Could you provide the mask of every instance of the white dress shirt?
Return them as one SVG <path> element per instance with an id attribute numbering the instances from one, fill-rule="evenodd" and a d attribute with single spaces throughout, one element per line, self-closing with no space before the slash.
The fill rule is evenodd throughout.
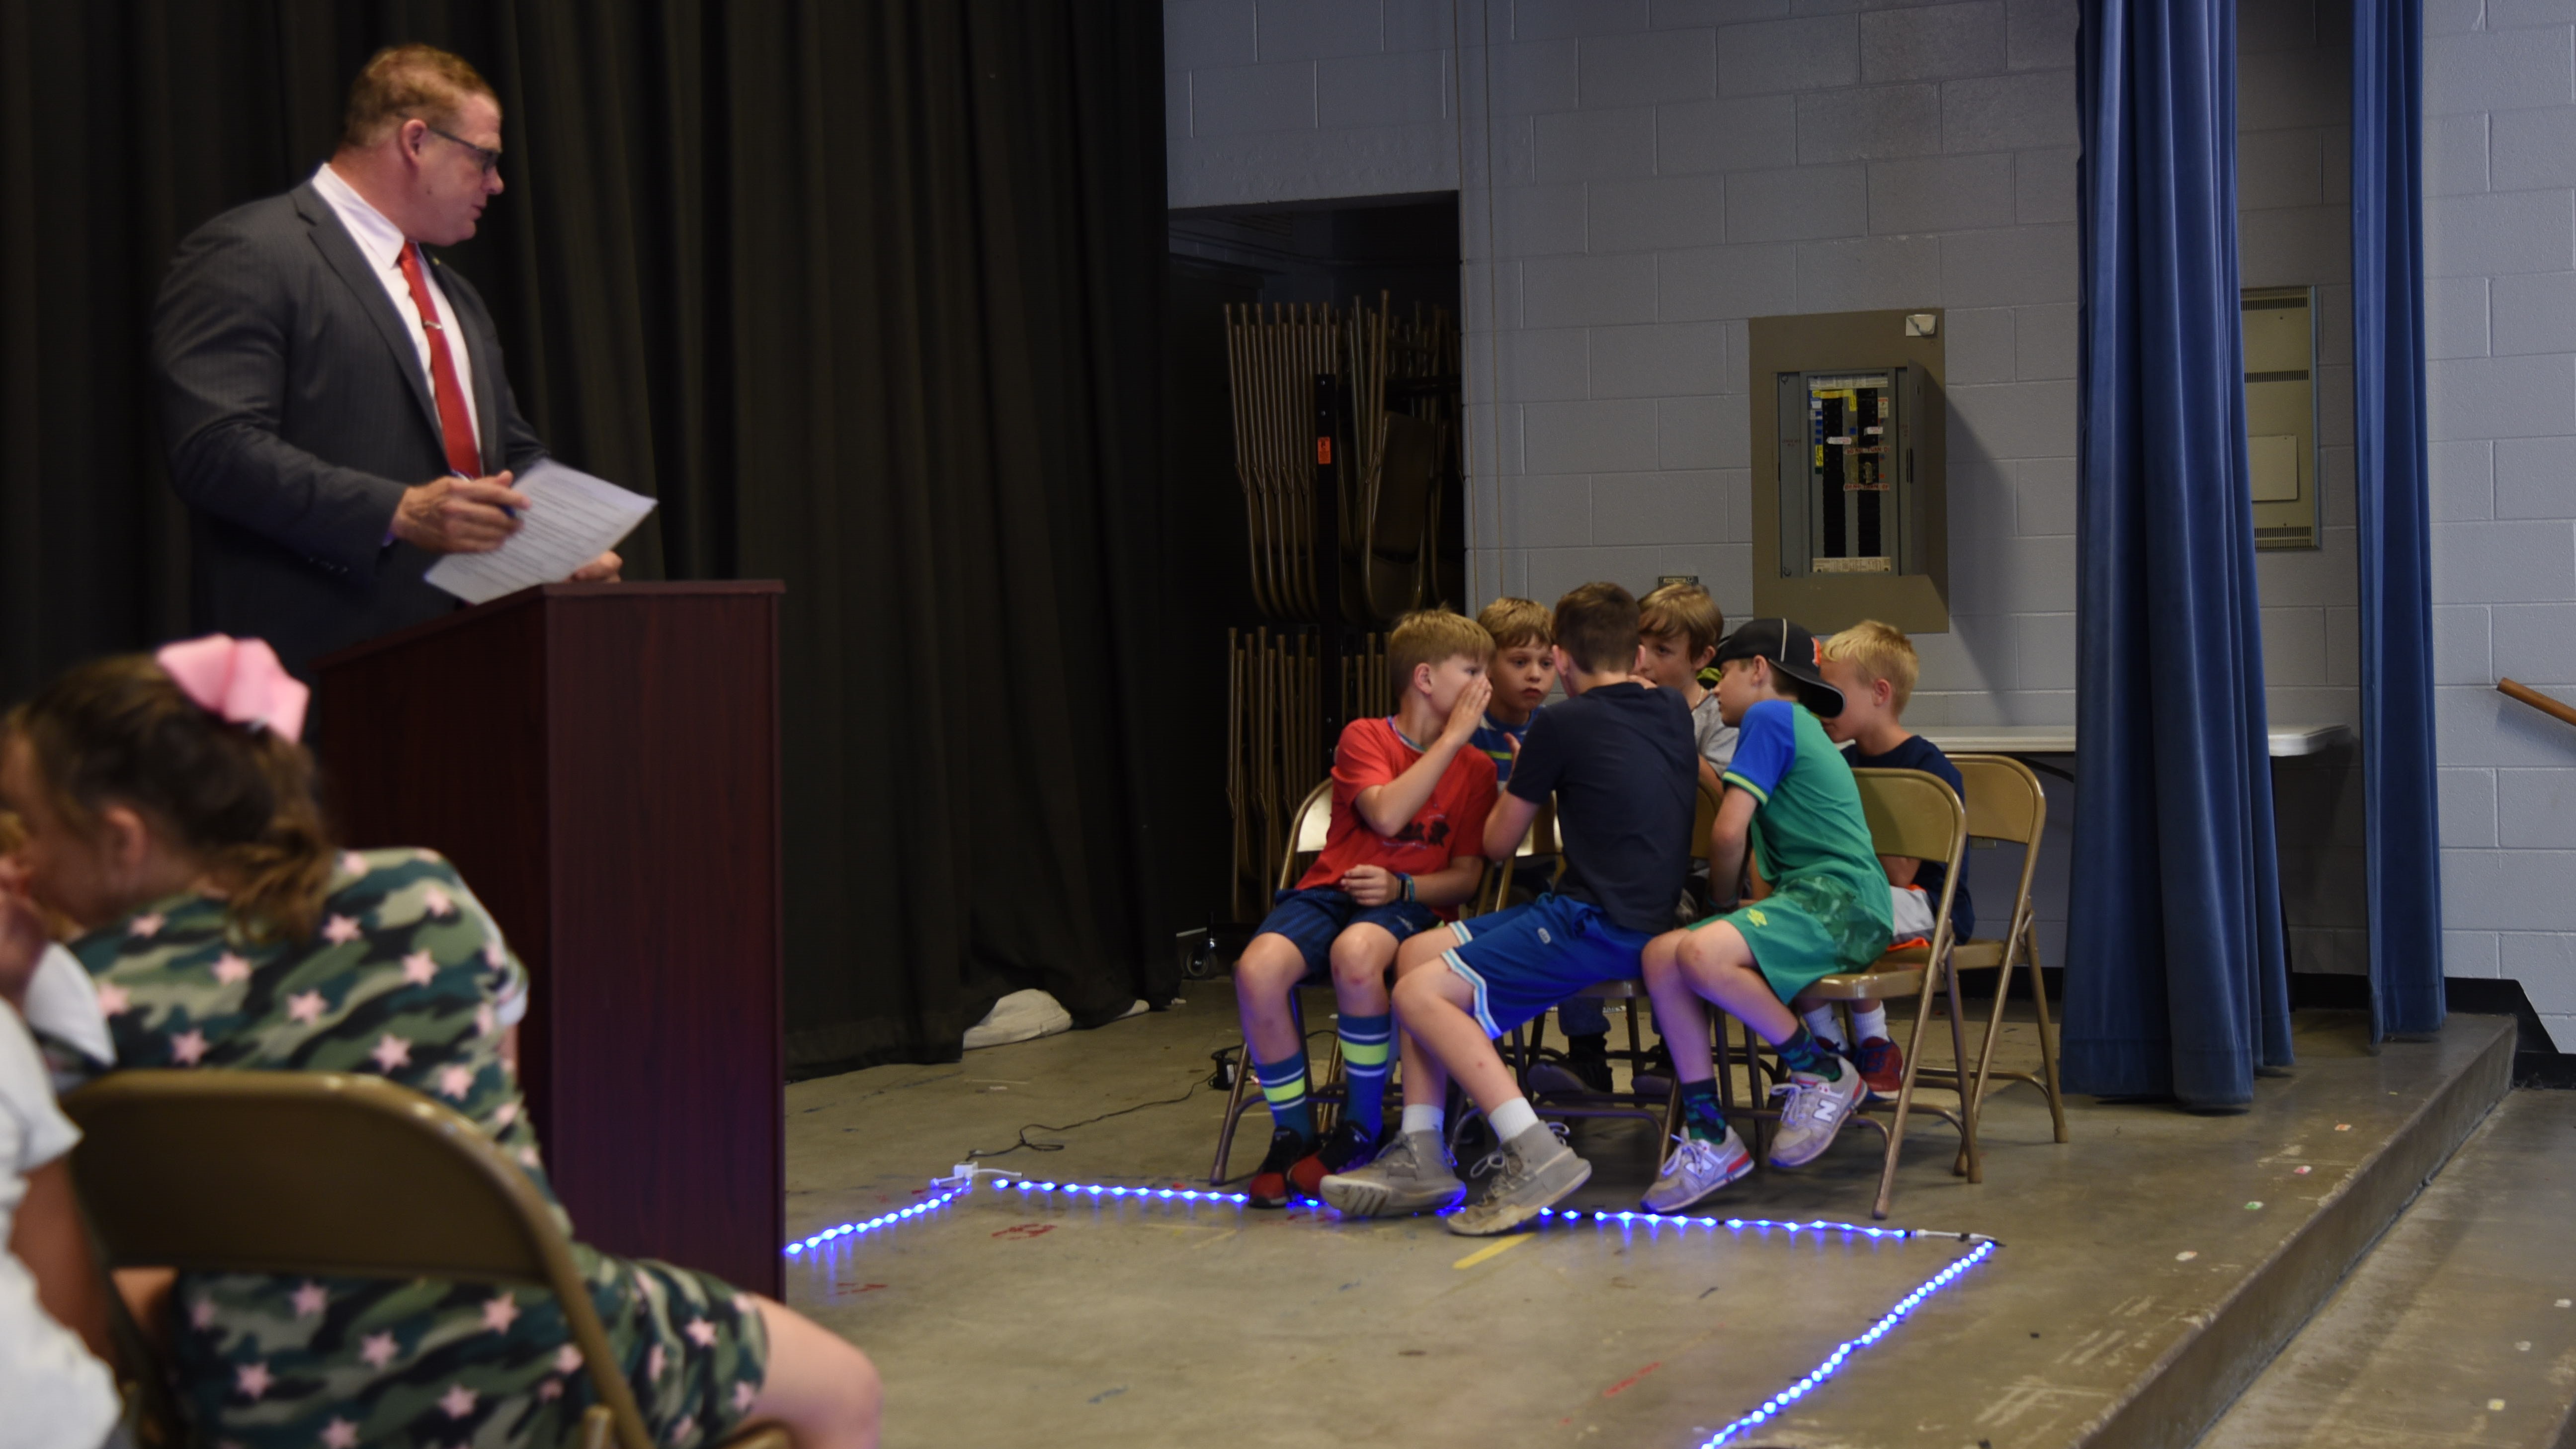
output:
<path id="1" fill-rule="evenodd" d="M 424 381 L 435 398 L 429 337 L 400 268 L 400 253 L 408 243 L 405 235 L 324 162 L 311 179 L 372 268 L 409 332 Z M 447 340 L 468 421 L 473 426 L 478 455 L 482 446 L 470 355 L 451 303 L 424 255 L 422 273 L 435 302 Z"/>

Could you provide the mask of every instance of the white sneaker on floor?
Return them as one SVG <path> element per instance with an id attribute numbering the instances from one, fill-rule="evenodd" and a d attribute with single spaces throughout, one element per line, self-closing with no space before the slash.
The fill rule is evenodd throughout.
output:
<path id="1" fill-rule="evenodd" d="M 1839 1078 L 1830 1081 L 1810 1073 L 1793 1073 L 1790 1081 L 1773 1089 L 1774 1098 L 1785 1097 L 1770 1154 L 1771 1165 L 1786 1168 L 1806 1165 L 1825 1152 L 1868 1090 L 1857 1068 L 1846 1061 Z"/>
<path id="2" fill-rule="evenodd" d="M 1722 1140 L 1713 1142 L 1685 1135 L 1674 1138 L 1677 1144 L 1643 1199 L 1642 1206 L 1652 1213 L 1671 1213 L 1683 1210 L 1753 1171 L 1754 1160 L 1731 1124 Z"/>

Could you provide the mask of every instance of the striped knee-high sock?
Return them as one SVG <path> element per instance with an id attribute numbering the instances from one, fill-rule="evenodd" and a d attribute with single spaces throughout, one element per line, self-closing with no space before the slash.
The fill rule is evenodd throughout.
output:
<path id="1" fill-rule="evenodd" d="M 1360 1016 L 1343 1013 L 1339 1020 L 1339 1034 L 1345 1065 L 1348 1096 L 1346 1117 L 1374 1140 L 1381 1130 L 1385 1089 L 1391 1062 L 1392 1034 L 1391 1014 Z"/>
<path id="2" fill-rule="evenodd" d="M 1312 1104 L 1308 1094 L 1306 1075 L 1307 1063 L 1302 1045 L 1294 1055 L 1275 1062 L 1256 1064 L 1255 1070 L 1276 1125 L 1297 1132 L 1300 1137 L 1311 1140 L 1317 1136 Z"/>

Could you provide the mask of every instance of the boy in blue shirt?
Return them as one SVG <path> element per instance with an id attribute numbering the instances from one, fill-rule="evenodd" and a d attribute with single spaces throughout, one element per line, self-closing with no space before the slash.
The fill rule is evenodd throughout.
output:
<path id="1" fill-rule="evenodd" d="M 1488 755 L 1495 765 L 1498 784 L 1507 785 L 1515 757 L 1532 719 L 1556 685 L 1550 612 L 1532 600 L 1506 596 L 1496 598 L 1476 618 L 1494 642 L 1487 673 L 1491 691 L 1482 722 L 1470 742 Z"/>
<path id="2" fill-rule="evenodd" d="M 1643 947 L 1668 923 L 1688 865 L 1699 759 L 1685 700 L 1637 678 L 1638 605 L 1616 584 L 1594 582 L 1567 594 L 1554 609 L 1554 661 L 1569 698 L 1540 712 L 1519 750 L 1509 785 L 1487 819 L 1482 845 L 1488 858 L 1507 860 L 1552 795 L 1566 863 L 1556 889 L 1527 904 L 1415 936 L 1399 947 L 1394 1011 L 1403 1029 L 1403 1129 L 1368 1166 L 1323 1177 L 1319 1193 L 1349 1217 L 1431 1212 L 1459 1200 L 1465 1189 L 1443 1145 L 1443 1103 L 1452 1073 L 1484 1113 L 1501 1143 L 1503 1164 L 1483 1198 L 1447 1218 L 1448 1230 L 1467 1236 L 1502 1233 L 1537 1216 L 1588 1181 L 1590 1166 L 1540 1122 L 1491 1040 L 1596 981 L 1637 978 Z"/>
<path id="3" fill-rule="evenodd" d="M 1878 620 L 1864 620 L 1824 641 L 1823 677 L 1844 694 L 1843 712 L 1824 722 L 1828 736 L 1842 746 L 1852 767 L 1919 770 L 1937 776 L 1965 797 L 1962 775 L 1935 744 L 1905 729 L 1901 718 L 1919 674 L 1919 657 L 1905 633 Z M 1852 1057 L 1871 1092 L 1894 1095 L 1901 1085 L 1904 1056 L 1889 1034 L 1883 1002 L 1872 999 L 1851 1002 L 1854 1041 L 1847 1045 L 1831 1002 L 1804 1010 L 1804 1019 L 1819 1039 Z M 1936 926 L 1935 912 L 1947 879 L 1945 863 L 1882 855 L 1881 862 L 1890 883 L 1895 940 L 1928 942 Z M 1951 914 L 1957 937 L 1964 939 L 1973 931 L 1973 907 L 1964 878 L 1953 896 Z"/>
<path id="4" fill-rule="evenodd" d="M 1718 652 L 1720 709 L 1739 732 L 1711 840 L 1712 892 L 1729 894 L 1752 854 L 1757 899 L 1655 939 L 1643 953 L 1642 970 L 1680 1080 L 1685 1132 L 1643 1200 L 1650 1212 L 1680 1211 L 1752 1170 L 1750 1154 L 1720 1113 L 1714 1082 L 1709 1004 L 1733 1014 L 1775 1047 L 1791 1075 L 1770 1160 L 1778 1167 L 1802 1166 L 1824 1151 L 1865 1092 L 1859 1073 L 1819 1040 L 1786 1004 L 1825 975 L 1864 968 L 1885 951 L 1891 939 L 1890 899 L 1850 768 L 1818 722 L 1842 712 L 1843 696 L 1822 676 L 1823 651 L 1809 632 L 1783 619 L 1756 619 L 1729 636 Z"/>

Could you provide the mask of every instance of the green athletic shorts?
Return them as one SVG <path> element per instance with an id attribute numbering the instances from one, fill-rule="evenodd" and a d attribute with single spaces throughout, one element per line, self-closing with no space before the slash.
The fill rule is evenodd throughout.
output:
<path id="1" fill-rule="evenodd" d="M 1840 878 L 1823 874 L 1784 880 L 1769 897 L 1695 923 L 1696 930 L 1721 920 L 1731 923 L 1747 942 L 1766 981 L 1783 1004 L 1789 1003 L 1821 977 L 1865 969 L 1887 950 L 1891 939 L 1887 929 L 1864 907 Z"/>

